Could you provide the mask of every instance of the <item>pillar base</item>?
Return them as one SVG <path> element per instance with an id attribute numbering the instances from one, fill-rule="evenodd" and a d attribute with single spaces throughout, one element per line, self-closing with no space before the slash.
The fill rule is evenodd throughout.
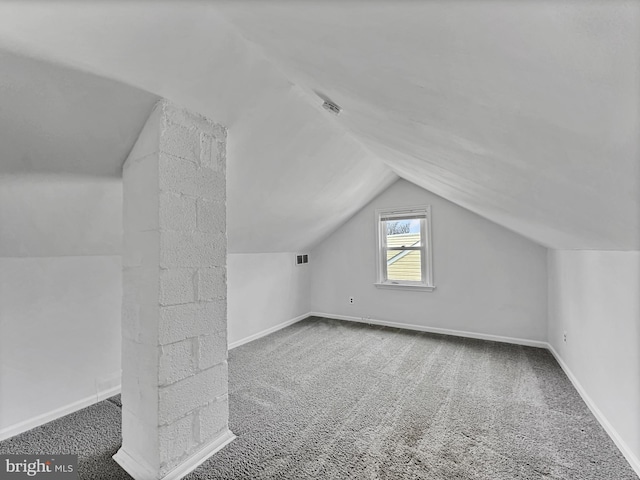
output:
<path id="1" fill-rule="evenodd" d="M 179 480 L 194 470 L 209 458 L 222 449 L 237 437 L 230 430 L 226 430 L 218 437 L 186 459 L 179 465 L 163 475 L 155 471 L 148 465 L 134 458 L 121 448 L 118 451 L 112 458 L 130 475 L 136 480 Z"/>

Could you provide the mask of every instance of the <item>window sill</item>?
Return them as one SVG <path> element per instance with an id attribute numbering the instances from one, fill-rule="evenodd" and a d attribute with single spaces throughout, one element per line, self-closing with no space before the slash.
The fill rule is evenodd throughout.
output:
<path id="1" fill-rule="evenodd" d="M 425 285 L 416 285 L 404 284 L 396 283 L 398 284 L 390 283 L 377 283 L 373 284 L 378 288 L 389 289 L 408 290 L 423 291 L 428 291 L 430 292 L 435 290 L 436 288 L 435 286 Z"/>

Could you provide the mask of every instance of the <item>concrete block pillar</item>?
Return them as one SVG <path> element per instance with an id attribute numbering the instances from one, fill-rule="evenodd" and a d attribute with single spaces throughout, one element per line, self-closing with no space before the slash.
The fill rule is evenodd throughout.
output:
<path id="1" fill-rule="evenodd" d="M 123 168 L 124 220 L 122 343 L 122 447 L 113 458 L 136 480 L 180 478 L 235 438 L 228 428 L 226 305 L 226 200 L 225 129 L 203 117 L 178 108 L 163 100 L 156 105 Z"/>

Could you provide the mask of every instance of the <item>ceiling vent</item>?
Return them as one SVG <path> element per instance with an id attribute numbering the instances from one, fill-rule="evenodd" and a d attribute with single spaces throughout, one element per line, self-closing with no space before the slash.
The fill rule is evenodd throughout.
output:
<path id="1" fill-rule="evenodd" d="M 333 102 L 327 99 L 324 99 L 323 108 L 337 116 L 341 113 L 342 109 L 340 106 Z"/>

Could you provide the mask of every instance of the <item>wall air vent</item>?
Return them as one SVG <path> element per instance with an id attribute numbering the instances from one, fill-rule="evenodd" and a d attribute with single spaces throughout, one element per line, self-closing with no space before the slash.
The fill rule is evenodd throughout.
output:
<path id="1" fill-rule="evenodd" d="M 309 258 L 308 254 L 299 254 L 301 255 L 296 255 L 296 265 L 301 265 L 309 263 Z"/>
<path id="2" fill-rule="evenodd" d="M 325 99 L 323 104 L 323 108 L 337 116 L 341 113 L 342 109 L 342 108 L 333 102 L 327 99 Z"/>

